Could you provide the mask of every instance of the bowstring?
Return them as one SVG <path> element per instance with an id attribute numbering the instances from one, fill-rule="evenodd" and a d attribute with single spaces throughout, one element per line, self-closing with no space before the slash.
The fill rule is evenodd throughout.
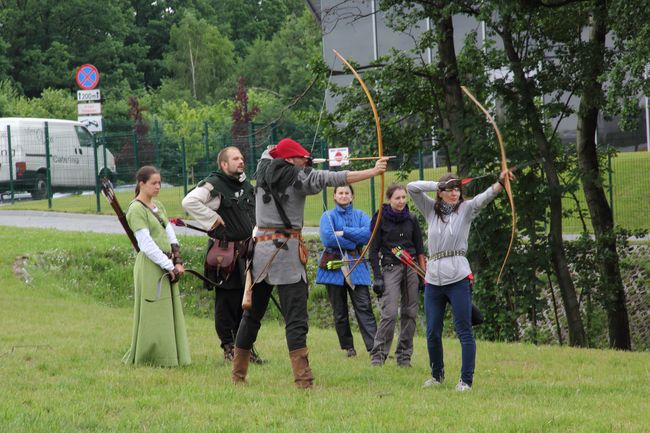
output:
<path id="1" fill-rule="evenodd" d="M 314 149 L 316 140 L 318 136 L 319 129 L 323 114 L 326 104 L 326 99 L 327 93 L 330 87 L 331 81 L 333 74 L 333 68 L 336 61 L 336 57 L 334 57 L 329 69 L 330 69 L 330 73 L 327 81 L 322 104 L 317 123 L 316 131 L 315 132 L 310 150 L 310 154 L 312 154 Z"/>
<path id="2" fill-rule="evenodd" d="M 326 104 L 326 96 L 331 84 L 331 79 L 333 75 L 333 69 L 336 62 L 336 57 L 334 56 L 332 63 L 330 66 L 330 73 L 327 81 L 323 99 L 315 133 L 312 141 L 312 145 L 310 150 L 310 154 L 313 154 L 313 151 L 320 127 L 321 122 Z M 329 214 L 329 211 L 326 205 L 324 200 L 322 200 L 323 209 L 333 233 L 335 239 L 339 250 L 341 254 L 342 259 L 345 259 L 341 245 L 335 232 L 336 232 L 333 222 Z"/>

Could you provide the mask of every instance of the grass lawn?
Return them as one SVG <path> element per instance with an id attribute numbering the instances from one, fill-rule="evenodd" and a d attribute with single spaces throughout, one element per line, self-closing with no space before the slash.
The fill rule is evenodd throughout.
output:
<path id="1" fill-rule="evenodd" d="M 614 219 L 615 224 L 628 229 L 643 229 L 650 230 L 650 181 L 648 177 L 650 170 L 650 152 L 624 152 L 612 158 L 612 175 L 611 182 L 613 186 L 612 192 Z M 564 218 L 564 233 L 578 233 L 583 229 L 578 216 Z M 581 187 L 576 194 L 584 214 L 588 219 L 589 213 Z M 567 197 L 563 201 L 564 210 L 576 209 L 576 203 L 574 199 Z M 605 191 L 608 202 L 610 202 L 609 179 L 605 178 Z M 591 231 L 590 223 L 587 219 L 587 227 Z"/>
<path id="2" fill-rule="evenodd" d="M 130 342 L 132 309 L 107 307 L 84 293 L 82 288 L 69 289 L 74 282 L 48 278 L 47 272 L 34 273 L 27 284 L 11 270 L 16 257 L 71 244 L 109 247 L 115 238 L 110 236 L 0 227 L 0 240 L 6 252 L 0 258 L 0 305 L 2 309 L 0 343 L 0 430 L 4 432 L 281 432 L 411 432 L 415 431 L 490 432 L 649 432 L 648 399 L 650 392 L 650 352 L 630 353 L 479 341 L 475 387 L 470 393 L 456 393 L 453 388 L 458 376 L 460 358 L 458 341 L 445 339 L 447 382 L 435 389 L 420 388 L 428 374 L 425 339 L 416 336 L 412 369 L 399 369 L 393 361 L 380 368 L 371 367 L 366 353 L 348 360 L 338 348 L 334 329 L 310 329 L 309 344 L 317 388 L 310 391 L 294 390 L 282 325 L 274 320 L 264 322 L 256 347 L 270 363 L 250 368 L 250 386 L 236 387 L 229 383 L 229 366 L 221 357 L 211 320 L 187 317 L 193 364 L 187 368 L 171 369 L 123 366 L 120 361 Z"/>

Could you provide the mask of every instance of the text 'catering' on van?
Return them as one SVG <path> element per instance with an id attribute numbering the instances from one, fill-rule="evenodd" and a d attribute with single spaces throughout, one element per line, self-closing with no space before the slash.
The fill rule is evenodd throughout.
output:
<path id="1" fill-rule="evenodd" d="M 116 169 L 114 156 L 99 143 L 97 147 L 97 171 L 95 165 L 94 137 L 82 123 L 76 121 L 53 119 L 19 118 L 0 118 L 0 191 L 8 191 L 12 179 L 15 191 L 29 191 L 34 199 L 47 197 L 46 171 L 47 167 L 46 154 L 46 122 L 48 127 L 51 188 L 52 192 L 95 189 L 96 173 L 113 179 Z"/>

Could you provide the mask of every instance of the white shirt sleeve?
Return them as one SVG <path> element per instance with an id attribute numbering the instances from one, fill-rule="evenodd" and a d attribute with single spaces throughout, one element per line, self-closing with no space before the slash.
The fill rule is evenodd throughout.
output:
<path id="1" fill-rule="evenodd" d="M 221 219 L 217 212 L 220 205 L 220 196 L 218 193 L 215 197 L 211 197 L 211 192 L 214 188 L 210 183 L 206 183 L 199 187 L 195 188 L 186 195 L 182 201 L 182 206 L 203 229 L 210 230 L 217 221 Z"/>
<path id="2" fill-rule="evenodd" d="M 179 244 L 172 224 L 168 223 L 165 228 L 166 233 L 170 244 Z"/>
<path id="3" fill-rule="evenodd" d="M 162 268 L 168 271 L 172 271 L 174 267 L 172 260 L 168 258 L 153 240 L 148 229 L 144 228 L 136 231 L 134 234 L 138 243 L 138 246 L 143 253 L 153 262 Z"/>

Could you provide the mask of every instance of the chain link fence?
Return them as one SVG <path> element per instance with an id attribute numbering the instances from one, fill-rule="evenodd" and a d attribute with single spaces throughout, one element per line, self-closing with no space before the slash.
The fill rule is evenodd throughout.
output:
<path id="1" fill-rule="evenodd" d="M 246 174 L 252 178 L 259 157 L 268 145 L 274 144 L 286 135 L 299 141 L 318 158 L 327 158 L 328 142 L 314 137 L 313 131 L 301 130 L 283 125 L 265 125 L 253 123 L 236 124 L 228 131 L 204 120 L 183 125 L 155 122 L 132 125 L 126 122 L 105 122 L 107 132 L 92 135 L 73 121 L 45 121 L 33 119 L 13 119 L 23 121 L 0 128 L 0 196 L 4 202 L 25 198 L 48 199 L 48 209 L 75 212 L 111 212 L 108 206 L 100 197 L 99 179 L 105 175 L 112 180 L 117 190 L 133 191 L 135 171 L 143 165 L 153 165 L 160 169 L 164 187 L 160 197 L 172 215 L 184 214 L 180 202 L 189 189 L 215 169 L 217 152 L 228 146 L 237 146 L 246 158 Z M 609 200 L 613 205 L 615 223 L 628 229 L 650 229 L 650 186 L 645 174 L 650 172 L 650 152 L 626 152 L 607 159 L 605 185 Z M 385 184 L 421 179 L 437 179 L 446 169 L 434 169 L 436 156 L 427 144 L 407 165 L 413 168 L 408 178 L 400 178 L 394 169 L 386 174 Z M 580 233 L 584 227 L 590 228 L 588 213 L 582 193 L 578 191 L 575 196 L 565 198 L 565 233 Z M 374 213 L 379 203 L 379 179 L 355 185 L 355 207 Z M 305 225 L 317 225 L 324 208 L 332 205 L 331 192 L 324 191 L 322 195 L 308 198 L 305 214 Z M 403 163 L 401 155 L 390 162 L 393 169 Z M 52 200 L 64 194 L 73 194 L 72 198 L 65 200 Z M 329 168 L 326 163 L 318 168 Z"/>

